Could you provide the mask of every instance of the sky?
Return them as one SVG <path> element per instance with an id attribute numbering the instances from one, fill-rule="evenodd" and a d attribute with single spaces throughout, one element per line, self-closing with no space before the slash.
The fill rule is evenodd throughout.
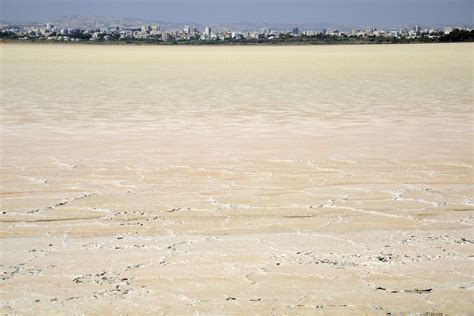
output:
<path id="1" fill-rule="evenodd" d="M 415 24 L 426 25 L 473 25 L 474 0 L 0 0 L 0 18 L 4 21 L 26 22 L 43 20 L 55 16 L 80 15 L 89 15 L 113 17 L 126 17 L 174 22 L 193 22 L 202 24 L 225 23 L 326 23 L 357 26 L 380 25 L 411 25 Z"/>

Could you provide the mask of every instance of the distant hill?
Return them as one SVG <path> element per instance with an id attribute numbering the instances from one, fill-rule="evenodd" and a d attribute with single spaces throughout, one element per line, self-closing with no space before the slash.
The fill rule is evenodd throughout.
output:
<path id="1" fill-rule="evenodd" d="M 133 18 L 110 17 L 88 16 L 75 15 L 71 16 L 52 17 L 47 19 L 42 23 L 50 23 L 60 28 L 106 28 L 120 26 L 141 26 L 145 24 L 152 25 L 158 25 L 166 29 L 182 28 L 185 24 L 181 23 L 166 22 L 157 20 L 152 20 Z"/>
<path id="2" fill-rule="evenodd" d="M 348 26 L 335 25 L 320 23 L 281 24 L 277 23 L 217 23 L 206 25 L 190 22 L 170 22 L 157 20 L 122 17 L 109 17 L 93 16 L 74 15 L 70 16 L 64 16 L 52 17 L 41 21 L 37 21 L 29 23 L 14 23 L 3 20 L 0 24 L 38 25 L 50 23 L 60 28 L 80 28 L 84 29 L 95 28 L 106 28 L 120 26 L 141 26 L 145 24 L 150 25 L 158 25 L 165 30 L 182 30 L 187 25 L 196 27 L 202 30 L 207 26 L 211 27 L 216 31 L 223 31 L 230 30 L 243 32 L 259 30 L 263 28 L 267 28 L 273 30 L 283 31 L 290 30 L 294 27 L 298 27 L 301 31 L 308 30 L 319 30 L 328 29 L 350 30 Z"/>
<path id="3" fill-rule="evenodd" d="M 164 30 L 181 30 L 187 25 L 198 28 L 202 31 L 206 26 L 210 26 L 215 31 L 227 31 L 229 30 L 241 32 L 256 31 L 266 28 L 278 31 L 286 31 L 290 30 L 294 27 L 298 27 L 302 31 L 308 30 L 313 31 L 332 30 L 349 31 L 353 29 L 365 29 L 372 26 L 339 25 L 328 23 L 297 23 L 293 24 L 285 23 L 215 23 L 206 25 L 190 22 L 172 22 L 150 19 L 145 19 L 125 17 L 108 17 L 94 16 L 72 15 L 68 16 L 53 17 L 40 21 L 30 22 L 28 23 L 24 22 L 0 21 L 0 25 L 43 25 L 47 23 L 51 23 L 59 28 L 80 28 L 84 29 L 97 28 L 106 28 L 120 26 L 139 27 L 145 24 L 150 25 L 158 25 Z M 392 25 L 378 26 L 374 26 L 383 29 L 398 29 L 406 27 L 413 27 L 413 25 Z M 434 25 L 430 27 L 441 27 L 450 25 Z M 459 25 L 457 26 L 471 27 L 473 26 Z"/>
<path id="4" fill-rule="evenodd" d="M 210 24 L 214 29 L 222 31 L 223 30 L 234 30 L 243 32 L 259 30 L 263 28 L 267 28 L 271 30 L 282 31 L 291 31 L 294 27 L 298 27 L 302 31 L 309 30 L 313 31 L 332 30 L 336 29 L 341 30 L 348 30 L 352 28 L 350 26 L 336 25 L 325 23 L 298 23 L 294 24 L 282 23 L 225 23 L 227 24 L 221 23 L 223 24 Z"/>
<path id="5" fill-rule="evenodd" d="M 64 16 L 52 17 L 39 21 L 21 22 L 4 20 L 0 21 L 0 25 L 4 26 L 7 25 L 26 26 L 31 25 L 43 25 L 49 23 L 54 25 L 59 28 L 78 28 L 82 29 L 105 28 L 121 26 L 134 27 L 140 27 L 143 25 L 159 25 L 162 29 L 169 30 L 183 29 L 185 25 L 188 25 L 203 28 L 204 27 L 196 23 L 187 23 L 169 22 L 157 20 L 122 17 L 106 17 L 94 16 L 73 15 L 69 16 Z"/>

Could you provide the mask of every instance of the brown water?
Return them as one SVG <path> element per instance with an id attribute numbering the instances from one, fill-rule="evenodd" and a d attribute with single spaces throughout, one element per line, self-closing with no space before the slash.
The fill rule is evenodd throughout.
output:
<path id="1" fill-rule="evenodd" d="M 7 313 L 96 313 L 243 314 L 247 313 L 278 314 L 424 312 L 465 313 L 472 311 L 473 231 L 473 44 L 417 45 L 290 47 L 179 47 L 63 45 L 0 45 L 1 63 L 1 227 L 2 307 Z"/>

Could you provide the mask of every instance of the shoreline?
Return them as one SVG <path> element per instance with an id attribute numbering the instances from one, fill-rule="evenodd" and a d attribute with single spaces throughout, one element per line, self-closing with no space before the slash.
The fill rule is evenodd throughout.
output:
<path id="1" fill-rule="evenodd" d="M 446 42 L 438 41 L 418 41 L 398 42 L 394 43 L 390 42 L 345 41 L 337 42 L 328 41 L 316 42 L 292 42 L 288 43 L 282 42 L 244 42 L 240 43 L 236 42 L 157 42 L 135 41 L 131 42 L 117 41 L 103 42 L 95 41 L 88 41 L 70 42 L 58 41 L 36 40 L 4 40 L 0 40 L 0 45 L 15 44 L 32 44 L 30 45 L 44 44 L 77 45 L 115 46 L 169 46 L 173 47 L 178 46 L 190 46 L 188 47 L 204 46 L 208 47 L 213 46 L 267 46 L 272 47 L 283 46 L 281 47 L 290 46 L 352 46 L 383 45 L 411 45 L 434 44 L 453 44 L 474 43 L 473 41 Z"/>

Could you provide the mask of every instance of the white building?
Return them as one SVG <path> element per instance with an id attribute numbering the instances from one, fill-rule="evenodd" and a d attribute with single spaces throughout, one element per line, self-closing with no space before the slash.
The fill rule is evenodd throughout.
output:
<path id="1" fill-rule="evenodd" d="M 211 39 L 212 30 L 211 27 L 206 27 L 204 33 L 203 32 L 204 38 L 205 39 L 209 39 L 207 40 Z"/>

